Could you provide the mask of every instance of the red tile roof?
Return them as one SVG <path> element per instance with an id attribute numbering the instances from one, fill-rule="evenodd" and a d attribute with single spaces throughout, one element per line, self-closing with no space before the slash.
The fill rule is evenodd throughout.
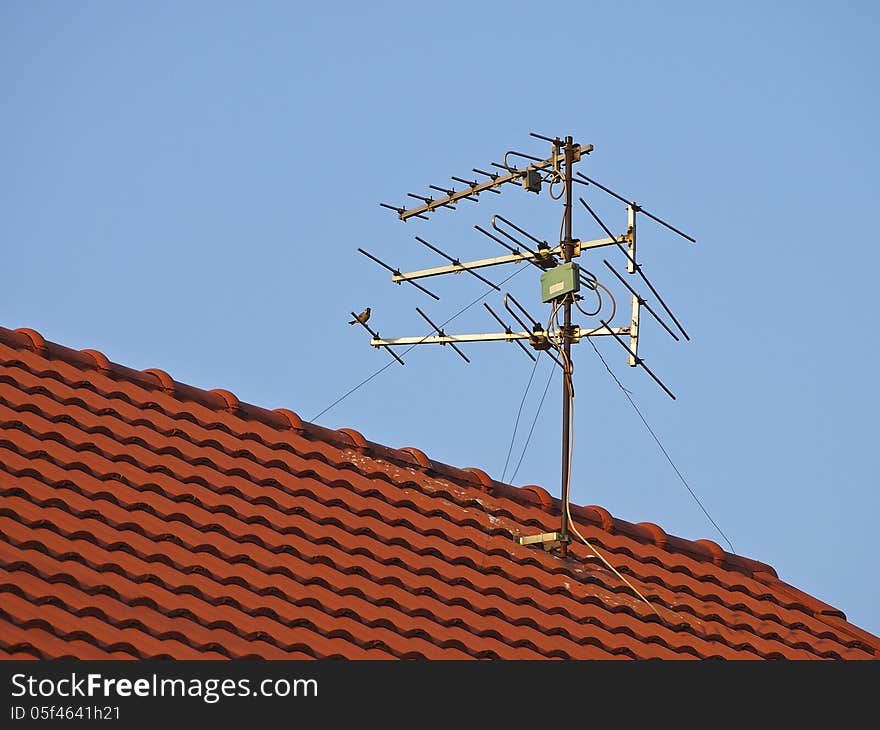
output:
<path id="1" fill-rule="evenodd" d="M 880 639 L 848 623 L 842 612 L 779 580 L 771 566 L 725 552 L 713 541 L 675 538 L 654 524 L 619 521 L 601 507 L 571 507 L 577 528 L 653 603 L 660 617 L 581 544 L 572 544 L 568 558 L 517 544 L 513 537 L 557 529 L 559 503 L 539 486 L 514 487 L 494 481 L 480 469 L 460 469 L 432 461 L 416 448 L 393 449 L 367 441 L 351 428 L 334 431 L 304 422 L 289 409 L 271 411 L 243 403 L 226 390 L 205 391 L 176 382 L 161 370 L 136 371 L 113 363 L 94 350 L 77 351 L 47 342 L 35 331 L 0 329 L 0 657 L 173 658 L 824 658 L 880 658 Z"/>

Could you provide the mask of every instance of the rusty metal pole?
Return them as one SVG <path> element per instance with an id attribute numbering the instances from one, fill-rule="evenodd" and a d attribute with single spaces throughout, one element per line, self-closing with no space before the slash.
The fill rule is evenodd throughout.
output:
<path id="1" fill-rule="evenodd" d="M 569 383 L 571 376 L 570 354 L 571 344 L 571 306 L 573 294 L 567 294 L 564 300 L 564 325 L 562 334 L 565 357 L 563 363 L 562 438 L 562 477 L 561 500 L 562 505 L 561 538 L 561 555 L 567 554 L 568 530 L 568 513 L 567 506 L 569 501 L 570 477 L 569 465 L 570 461 L 570 412 Z M 574 246 L 572 236 L 572 188 L 573 140 L 572 136 L 567 136 L 565 142 L 565 197 L 564 220 L 564 239 L 562 243 L 563 260 L 567 263 L 571 261 Z"/>

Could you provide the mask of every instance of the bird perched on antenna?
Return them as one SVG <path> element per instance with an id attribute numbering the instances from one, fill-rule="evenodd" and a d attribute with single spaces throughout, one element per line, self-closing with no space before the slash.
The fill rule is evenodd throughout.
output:
<path id="1" fill-rule="evenodd" d="M 365 324 L 369 320 L 371 313 L 371 307 L 366 307 L 360 314 L 356 315 L 356 318 L 347 322 L 351 325 L 356 323 Z"/>

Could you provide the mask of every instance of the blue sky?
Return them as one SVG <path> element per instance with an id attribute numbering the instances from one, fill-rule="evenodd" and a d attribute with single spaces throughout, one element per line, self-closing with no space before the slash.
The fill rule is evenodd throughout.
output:
<path id="1" fill-rule="evenodd" d="M 597 345 L 642 410 L 682 473 L 739 553 L 772 564 L 783 579 L 843 610 L 852 622 L 879 635 L 875 524 L 880 511 L 875 273 L 880 259 L 872 220 L 877 198 L 877 6 L 872 3 L 390 3 L 217 3 L 4 2 L 0 7 L 0 226 L 5 274 L 0 294 L 0 325 L 35 328 L 53 342 L 102 350 L 112 360 L 137 368 L 160 367 L 182 382 L 231 390 L 244 400 L 268 407 L 289 407 L 309 420 L 389 360 L 345 319 L 368 304 L 382 336 L 427 334 L 416 305 L 441 322 L 486 291 L 472 276 L 431 282 L 441 301 L 390 283 L 386 272 L 355 252 L 359 245 L 404 270 L 443 263 L 412 239 L 417 234 L 464 260 L 504 253 L 471 229 L 498 212 L 548 240 L 558 233 L 559 203 L 515 189 L 406 225 L 380 206 L 497 161 L 510 148 L 544 156 L 548 147 L 527 134 L 570 135 L 596 149 L 579 168 L 697 237 L 696 247 L 645 220 L 640 224 L 639 250 L 646 271 L 693 339 L 678 344 L 644 318 L 640 354 L 679 397 L 673 403 L 608 340 Z M 447 348 L 421 347 L 321 416 L 323 426 L 352 427 L 389 446 L 418 446 L 439 462 L 480 467 L 500 479 L 531 363 L 514 345 L 474 344 L 469 367 Z M 680 537 L 724 540 L 701 512 L 587 343 L 575 347 L 575 453 L 572 498 L 631 521 L 652 521 Z M 514 482 L 559 490 L 560 386 L 556 375 Z M 526 400 L 512 459 L 517 460 L 550 371 L 542 361 Z M 544 318 L 536 269 L 511 280 L 508 290 Z M 581 190 L 613 229 L 625 225 L 624 207 L 591 188 Z M 447 327 L 448 332 L 493 331 L 492 321 L 476 306 Z M 580 207 L 574 213 L 574 235 L 587 240 L 601 233 Z M 580 262 L 602 274 L 601 255 Z"/>

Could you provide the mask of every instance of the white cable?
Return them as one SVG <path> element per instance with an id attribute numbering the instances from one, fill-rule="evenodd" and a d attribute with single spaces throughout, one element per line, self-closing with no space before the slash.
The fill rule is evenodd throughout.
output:
<path id="1" fill-rule="evenodd" d="M 663 618 L 658 609 L 609 562 L 578 530 L 575 526 L 570 513 L 570 502 L 567 500 L 565 504 L 566 513 L 568 524 L 572 531 L 615 575 L 632 590 L 634 594 L 648 605 L 661 619 Z M 569 450 L 569 460 L 568 477 L 570 483 L 571 473 L 571 462 L 573 449 Z M 572 442 L 574 433 L 573 424 L 573 398 L 571 405 L 572 423 L 570 431 L 572 436 Z"/>
<path id="2" fill-rule="evenodd" d="M 631 589 L 636 596 L 648 605 L 657 616 L 663 620 L 662 616 L 657 608 L 600 553 L 576 528 L 572 519 L 570 509 L 570 500 L 566 499 L 564 506 L 568 525 L 577 537 L 626 585 Z M 572 467 L 574 448 L 574 394 L 571 379 L 570 361 L 566 356 L 563 348 L 550 338 L 551 343 L 563 358 L 569 402 L 570 417 L 569 422 L 569 449 L 567 469 L 567 483 L 571 484 Z M 559 306 L 554 307 L 551 319 L 557 318 Z M 558 318 L 556 324 L 557 332 L 559 329 Z M 610 296 L 610 292 L 603 287 Z"/>

